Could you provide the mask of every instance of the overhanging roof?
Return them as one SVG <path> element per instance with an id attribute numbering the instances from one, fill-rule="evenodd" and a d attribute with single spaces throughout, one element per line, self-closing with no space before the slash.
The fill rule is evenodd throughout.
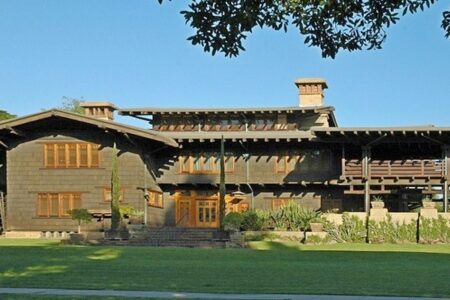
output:
<path id="1" fill-rule="evenodd" d="M 320 141 L 333 142 L 346 142 L 364 144 L 368 145 L 389 142 L 425 142 L 435 144 L 445 145 L 450 144 L 450 127 L 436 127 L 430 125 L 426 126 L 416 126 L 394 127 L 348 127 L 336 128 L 312 127 L 311 131 Z"/>
<path id="2" fill-rule="evenodd" d="M 321 113 L 329 113 L 334 111 L 334 107 L 330 106 L 302 107 L 294 106 L 296 107 L 276 107 L 232 108 L 189 108 L 175 107 L 171 108 L 167 107 L 153 107 L 137 108 L 119 109 L 119 114 L 124 115 L 143 115 L 166 114 L 208 114 L 231 113 L 264 113 L 283 112 L 290 113 L 299 112 L 304 113 L 308 112 Z"/>
<path id="3" fill-rule="evenodd" d="M 112 130 L 117 132 L 131 135 L 160 142 L 168 146 L 178 147 L 178 144 L 173 139 L 157 132 L 119 123 L 111 121 L 99 119 L 74 113 L 55 109 L 45 111 L 25 116 L 7 120 L 0 122 L 0 132 L 5 131 L 12 134 L 17 133 L 17 127 L 27 124 L 42 120 L 54 118 L 61 118 L 78 122 L 92 125 L 102 129 Z"/>
<path id="4" fill-rule="evenodd" d="M 225 140 L 238 141 L 261 141 L 265 142 L 274 141 L 276 142 L 281 141 L 293 141 L 310 140 L 314 138 L 310 131 L 247 131 L 208 132 L 184 131 L 186 132 L 165 131 L 164 135 L 172 138 L 178 141 L 178 142 L 189 141 L 209 142 L 219 140 L 223 136 Z"/>

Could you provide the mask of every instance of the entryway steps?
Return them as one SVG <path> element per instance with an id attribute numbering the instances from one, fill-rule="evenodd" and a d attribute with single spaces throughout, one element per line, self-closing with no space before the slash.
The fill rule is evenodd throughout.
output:
<path id="1" fill-rule="evenodd" d="M 217 238 L 218 229 L 204 228 L 191 228 L 169 227 L 163 227 L 159 228 L 144 228 L 132 232 L 130 238 L 126 243 L 135 245 L 150 246 L 175 247 L 197 247 L 220 248 L 225 247 L 226 240 L 220 239 Z"/>

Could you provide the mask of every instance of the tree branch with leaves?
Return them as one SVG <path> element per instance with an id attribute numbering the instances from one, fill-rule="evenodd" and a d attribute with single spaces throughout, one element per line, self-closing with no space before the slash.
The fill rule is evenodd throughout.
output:
<path id="1" fill-rule="evenodd" d="M 240 52 L 245 50 L 243 43 L 247 37 L 256 27 L 287 31 L 289 26 L 295 26 L 305 38 L 305 44 L 321 48 L 322 56 L 334 58 L 340 50 L 350 51 L 368 49 L 380 49 L 387 36 L 385 29 L 396 23 L 403 15 L 416 13 L 424 10 L 437 2 L 437 0 L 392 0 L 388 1 L 376 0 L 223 0 L 219 1 L 209 0 L 193 0 L 187 10 L 181 11 L 187 23 L 195 30 L 195 34 L 187 38 L 194 45 L 199 45 L 207 52 L 215 53 L 220 52 L 229 57 L 237 56 Z M 446 31 L 445 36 L 450 38 L 450 11 L 443 12 L 442 28 Z M 165 0 L 157 0 L 160 4 Z"/>

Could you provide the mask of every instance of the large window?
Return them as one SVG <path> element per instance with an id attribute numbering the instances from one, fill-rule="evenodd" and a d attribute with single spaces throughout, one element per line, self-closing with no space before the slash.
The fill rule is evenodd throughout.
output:
<path id="1" fill-rule="evenodd" d="M 199 174 L 216 174 L 220 172 L 220 161 L 219 154 L 215 153 L 203 153 L 201 154 L 180 156 L 179 160 L 180 166 L 180 173 Z M 234 158 L 231 153 L 225 156 L 225 172 L 230 173 L 234 171 Z"/>
<path id="2" fill-rule="evenodd" d="M 94 168 L 99 167 L 99 145 L 88 143 L 48 143 L 44 145 L 44 161 L 45 167 L 52 168 Z"/>
<path id="3" fill-rule="evenodd" d="M 81 208 L 81 193 L 39 193 L 37 201 L 37 215 L 40 217 L 68 217 L 68 211 L 77 208 Z"/>
<path id="4" fill-rule="evenodd" d="M 163 198 L 163 193 L 156 191 L 148 190 L 148 205 L 153 207 L 162 208 L 164 207 Z"/>

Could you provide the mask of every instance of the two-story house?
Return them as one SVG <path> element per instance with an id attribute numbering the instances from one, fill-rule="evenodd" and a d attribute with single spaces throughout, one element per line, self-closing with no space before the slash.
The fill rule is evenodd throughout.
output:
<path id="1" fill-rule="evenodd" d="M 293 107 L 249 108 L 163 108 L 154 107 L 119 109 L 119 114 L 149 121 L 149 129 L 143 129 L 113 122 L 114 107 L 111 103 L 93 102 L 84 103 L 86 116 L 54 110 L 6 121 L 0 123 L 0 175 L 0 187 L 7 195 L 6 230 L 64 230 L 74 227 L 74 222 L 67 218 L 67 209 L 84 206 L 101 217 L 108 215 L 110 196 L 111 150 L 114 142 L 119 150 L 120 175 L 122 188 L 122 203 L 128 203 L 145 212 L 145 222 L 150 226 L 217 227 L 219 223 L 218 187 L 219 183 L 219 154 L 221 137 L 225 139 L 226 207 L 227 212 L 261 208 L 274 210 L 291 200 L 322 211 L 368 211 L 370 200 L 376 195 L 382 195 L 390 211 L 406 211 L 413 208 L 427 195 L 442 203 L 444 210 L 448 209 L 448 145 L 450 141 L 450 129 L 430 126 L 386 128 L 339 128 L 334 115 L 334 107 L 324 105 L 324 89 L 328 88 L 324 79 L 310 78 L 295 81 L 299 94 L 299 104 Z"/>

